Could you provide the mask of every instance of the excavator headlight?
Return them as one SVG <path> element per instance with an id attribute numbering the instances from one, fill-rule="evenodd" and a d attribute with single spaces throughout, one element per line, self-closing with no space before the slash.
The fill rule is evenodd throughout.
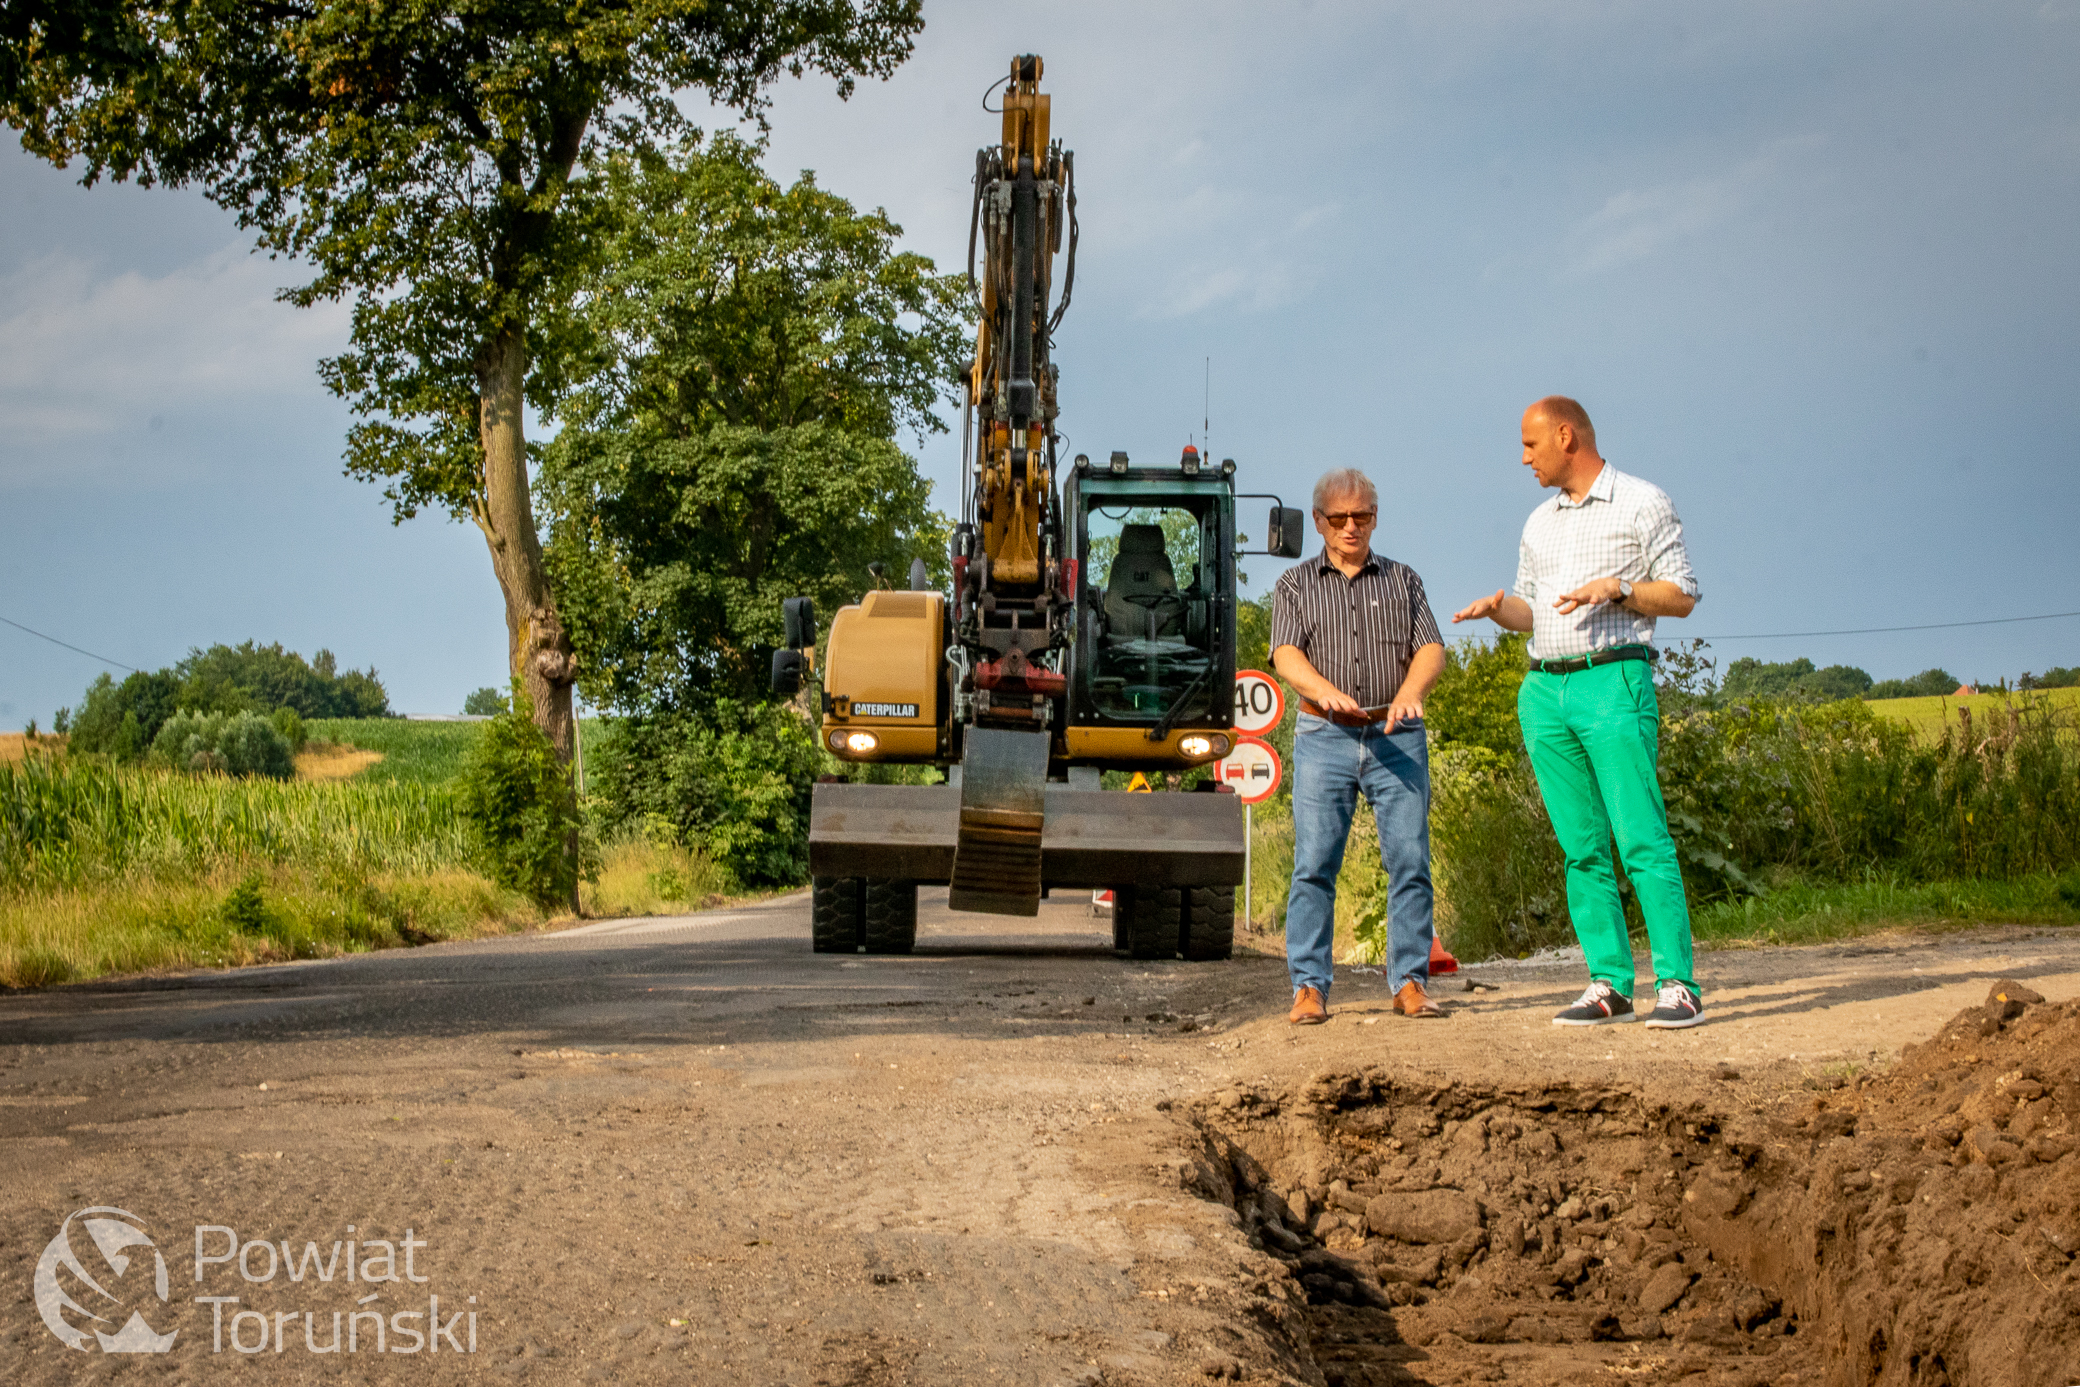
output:
<path id="1" fill-rule="evenodd" d="M 1185 756 L 1196 760 L 1225 754 L 1229 746 L 1228 738 L 1219 735 L 1191 734 L 1180 739 L 1179 750 Z"/>
<path id="2" fill-rule="evenodd" d="M 1116 450 L 1111 453 L 1109 461 L 1110 470 L 1116 474 L 1124 474 L 1128 469 L 1129 462 L 1128 453 Z"/>
<path id="3" fill-rule="evenodd" d="M 860 730 L 848 731 L 839 730 L 830 734 L 829 742 L 833 750 L 850 752 L 856 754 L 865 754 L 874 751 L 878 745 L 878 737 L 872 732 Z"/>

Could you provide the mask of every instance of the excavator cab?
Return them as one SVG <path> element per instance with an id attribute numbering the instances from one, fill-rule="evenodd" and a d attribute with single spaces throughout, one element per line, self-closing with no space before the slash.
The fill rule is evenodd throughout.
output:
<path id="1" fill-rule="evenodd" d="M 1069 724 L 1082 727 L 1147 729 L 1185 725 L 1218 726 L 1227 722 L 1223 694 L 1232 687 L 1234 668 L 1233 485 L 1218 473 L 1200 479 L 1197 452 L 1189 449 L 1182 465 L 1164 470 L 1119 466 L 1099 474 L 1082 459 L 1067 484 L 1064 508 L 1071 524 L 1070 549 L 1082 578 L 1078 598 L 1082 616 L 1071 657 Z"/>

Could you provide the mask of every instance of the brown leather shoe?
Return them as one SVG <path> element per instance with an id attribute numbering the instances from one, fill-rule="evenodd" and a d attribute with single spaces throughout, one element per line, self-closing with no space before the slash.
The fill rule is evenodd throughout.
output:
<path id="1" fill-rule="evenodd" d="M 1421 983 L 1411 978 L 1393 998 L 1392 1007 L 1394 1011 L 1414 1019 L 1442 1018 L 1446 1014 L 1440 1006 L 1429 998 Z"/>
<path id="2" fill-rule="evenodd" d="M 1296 1025 L 1312 1025 L 1324 1023 L 1328 1018 L 1325 1002 L 1320 991 L 1312 987 L 1302 986 L 1296 990 L 1293 1005 L 1288 1017 L 1289 1023 Z"/>

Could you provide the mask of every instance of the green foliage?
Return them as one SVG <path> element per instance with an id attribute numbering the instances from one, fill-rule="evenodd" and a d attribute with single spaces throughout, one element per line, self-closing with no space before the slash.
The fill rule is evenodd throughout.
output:
<path id="1" fill-rule="evenodd" d="M 308 737 L 303 720 L 294 707 L 278 707 L 269 722 L 287 744 L 293 754 L 302 752 L 307 744 Z"/>
<path id="2" fill-rule="evenodd" d="M 874 559 L 901 575 L 916 557 L 943 575 L 946 520 L 929 509 L 929 487 L 892 438 L 900 430 L 941 428 L 932 408 L 965 349 L 959 290 L 924 258 L 895 250 L 899 229 L 881 213 L 861 214 L 806 176 L 785 189 L 757 165 L 758 149 L 723 134 L 675 153 L 611 160 L 602 174 L 602 268 L 587 282 L 573 321 L 587 348 L 573 375 L 562 434 L 544 450 L 540 487 L 553 516 L 546 558 L 590 697 L 626 712 L 764 697 L 770 651 L 781 640 L 781 598 L 808 594 L 825 614 L 859 597 Z"/>
<path id="3" fill-rule="evenodd" d="M 466 697 L 461 712 L 467 716 L 493 716 L 505 708 L 505 696 L 501 691 L 493 687 L 486 686 L 473 691 Z"/>
<path id="4" fill-rule="evenodd" d="M 1438 749 L 1462 749 L 1472 758 L 1469 765 L 1497 764 L 1521 754 L 1522 744 L 1516 717 L 1516 700 L 1527 666 L 1524 634 L 1501 632 L 1491 643 L 1479 638 L 1466 638 L 1447 646 L 1447 665 L 1424 705 L 1424 720 Z"/>
<path id="5" fill-rule="evenodd" d="M 2021 690 L 2067 688 L 2080 686 L 2080 667 L 2052 667 L 2039 676 L 2025 671 L 2018 681 L 2018 686 Z"/>
<path id="6" fill-rule="evenodd" d="M 606 829 L 618 832 L 669 833 L 673 842 L 703 844 L 709 856 L 741 886 L 783 885 L 803 881 L 807 872 L 807 824 L 810 788 L 823 762 L 809 723 L 786 706 L 720 700 L 703 712 L 665 711 L 616 721 L 590 765 Z"/>
<path id="7" fill-rule="evenodd" d="M 579 852 L 579 819 L 570 774 L 534 720 L 531 706 L 518 680 L 514 681 L 509 707 L 482 725 L 482 734 L 468 754 L 458 790 L 462 814 L 475 833 L 480 864 L 493 880 L 549 908 L 573 902 L 582 865 Z"/>
<path id="8" fill-rule="evenodd" d="M 1961 684 L 1957 678 L 1941 668 L 1931 668 L 1907 679 L 1890 679 L 1873 683 L 1863 696 L 1872 700 L 1914 697 L 1921 697 L 1952 694 Z"/>
<path id="9" fill-rule="evenodd" d="M 1236 666 L 1238 670 L 1252 669 L 1276 677 L 1270 659 L 1269 641 L 1272 613 L 1272 595 L 1267 593 L 1263 598 L 1253 599 L 1238 597 L 1236 608 Z"/>
<path id="10" fill-rule="evenodd" d="M 1765 698 L 1820 702 L 1828 702 L 1864 696 L 1873 686 L 1871 675 L 1859 668 L 1842 664 L 1817 669 L 1811 660 L 1803 657 L 1792 661 L 1768 663 L 1748 657 L 1734 661 L 1727 668 L 1720 691 L 1728 698 Z"/>
<path id="11" fill-rule="evenodd" d="M 381 717 L 388 713 L 387 697 L 375 670 L 338 672 L 333 654 L 321 649 L 310 662 L 276 644 L 263 647 L 249 641 L 235 647 L 218 644 L 206 650 L 192 650 L 179 664 L 153 672 L 133 672 L 117 685 L 107 673 L 95 677 L 77 710 L 66 713 L 71 751 L 106 755 L 133 762 L 158 745 L 161 731 L 179 710 L 221 715 L 289 713 L 277 727 L 293 751 L 303 746 L 302 720 L 315 717 Z"/>
<path id="12" fill-rule="evenodd" d="M 297 653 L 285 650 L 279 643 L 262 647 L 249 640 L 235 647 L 220 644 L 191 652 L 169 672 L 179 684 L 178 705 L 183 708 L 222 713 L 253 712 L 266 714 L 282 708 L 292 709 L 302 718 L 362 718 L 388 715 L 388 697 L 375 670 L 339 672 L 334 654 L 321 648 L 308 663 Z"/>
<path id="13" fill-rule="evenodd" d="M 166 721 L 152 745 L 152 751 L 177 769 L 198 773 L 220 773 L 238 777 L 261 776 L 276 779 L 290 779 L 294 773 L 292 745 L 271 721 L 249 712 L 208 714 L 183 711 Z"/>
<path id="14" fill-rule="evenodd" d="M 269 919 L 262 890 L 262 877 L 257 873 L 249 873 L 227 894 L 220 913 L 228 928 L 257 935 L 266 929 Z"/>
<path id="15" fill-rule="evenodd" d="M 122 760 L 134 760 L 150 747 L 163 724 L 179 709 L 179 681 L 169 669 L 152 673 L 134 672 L 118 685 L 104 671 L 89 686 L 78 710 L 69 716 L 69 748 L 75 752 L 106 753 Z"/>

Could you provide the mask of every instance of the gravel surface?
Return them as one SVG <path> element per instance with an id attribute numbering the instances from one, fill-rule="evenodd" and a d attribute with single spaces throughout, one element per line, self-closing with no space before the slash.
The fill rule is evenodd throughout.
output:
<path id="1" fill-rule="evenodd" d="M 1283 961 L 1266 953 L 1219 964 L 1122 962 L 1081 898 L 1051 900 L 1033 922 L 948 914 L 942 890 L 925 893 L 918 953 L 893 959 L 810 954 L 805 894 L 751 908 L 242 971 L 122 980 L 0 996 L 0 1381 L 586 1381 L 774 1384 L 1324 1382 L 1295 1278 L 1247 1239 L 1243 1218 L 1187 1177 L 1202 1135 L 1193 1113 L 1224 1088 L 1299 1092 L 1314 1074 L 1368 1066 L 1429 1083 L 1573 1083 L 1758 1113 L 1925 1038 L 2005 976 L 2061 1001 L 2080 993 L 2080 933 L 2015 929 L 1701 955 L 1711 1024 L 1690 1032 L 1554 1029 L 1547 1019 L 1581 989 L 1579 964 L 1468 968 L 1480 991 L 1439 980 L 1449 1019 L 1416 1024 L 1391 1014 L 1385 977 L 1340 969 L 1329 1026 L 1287 1028 Z M 165 1354 L 73 1352 L 36 1312 L 37 1269 L 67 1245 L 106 1296 L 55 1268 L 70 1325 L 116 1335 L 134 1310 L 144 1331 L 178 1335 Z M 153 1243 L 102 1254 L 77 1209 L 123 1210 Z M 1444 1360 L 1418 1353 L 1397 1365 L 1407 1381 L 1456 1381 Z M 412 1354 L 434 1297 L 444 1336 Z M 169 1269 L 166 1301 L 153 1285 L 154 1250 Z M 336 1314 L 354 1333 L 330 1354 Z"/>

